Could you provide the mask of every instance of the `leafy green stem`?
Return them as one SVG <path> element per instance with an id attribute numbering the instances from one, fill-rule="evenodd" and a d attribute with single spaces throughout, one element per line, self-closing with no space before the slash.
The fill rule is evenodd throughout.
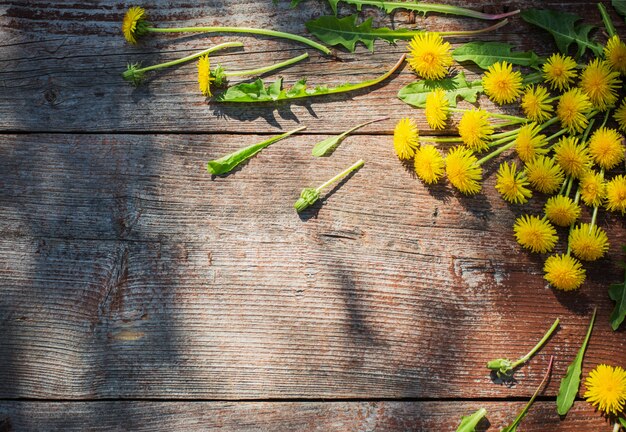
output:
<path id="1" fill-rule="evenodd" d="M 141 68 L 139 64 L 129 64 L 126 71 L 122 73 L 124 79 L 133 83 L 134 84 L 139 84 L 142 80 L 145 72 L 173 66 L 187 62 L 219 50 L 236 47 L 242 47 L 243 43 L 236 41 L 220 44 L 179 59 Z"/>
<path id="2" fill-rule="evenodd" d="M 223 77 L 231 77 L 235 76 L 239 77 L 253 75 L 260 75 L 282 68 L 289 66 L 305 59 L 309 57 L 309 53 L 305 53 L 301 55 L 287 60 L 282 62 L 271 65 L 264 67 L 254 69 L 238 71 L 224 72 Z"/>
<path id="3" fill-rule="evenodd" d="M 403 63 L 406 57 L 405 53 L 400 59 L 391 69 L 384 74 L 377 78 L 359 83 L 344 87 L 334 88 L 329 89 L 328 94 L 340 93 L 348 91 L 352 91 L 363 88 L 369 87 L 377 84 L 385 80 L 391 76 Z"/>
<path id="4" fill-rule="evenodd" d="M 325 87 L 307 88 L 305 80 L 300 80 L 291 89 L 281 89 L 282 83 L 282 78 L 269 85 L 265 86 L 262 80 L 258 79 L 253 83 L 241 83 L 234 86 L 230 87 L 215 99 L 219 102 L 234 103 L 255 103 L 274 102 L 284 100 L 291 100 L 303 98 L 348 92 L 372 86 L 378 84 L 391 76 L 403 63 L 406 55 L 403 55 L 397 63 L 386 73 L 374 79 L 354 84 L 350 83 L 331 88 Z"/>
<path id="5" fill-rule="evenodd" d="M 616 35 L 616 30 L 608 13 L 603 3 L 599 2 L 597 6 L 599 10 L 606 30 L 609 37 Z"/>
<path id="6" fill-rule="evenodd" d="M 323 140 L 319 142 L 313 147 L 312 151 L 312 155 L 318 157 L 329 155 L 348 135 L 365 126 L 373 123 L 389 119 L 389 117 L 385 116 L 365 122 L 355 126 L 348 130 L 338 135 L 332 136 Z"/>
<path id="7" fill-rule="evenodd" d="M 207 164 L 207 170 L 214 175 L 221 175 L 229 172 L 243 162 L 252 157 L 268 146 L 293 134 L 306 128 L 306 126 L 302 126 L 280 135 L 275 136 L 256 144 L 251 145 L 224 156 L 218 159 L 209 161 Z"/>
<path id="8" fill-rule="evenodd" d="M 285 32 L 266 29 L 246 27 L 199 26 L 197 27 L 184 27 L 164 28 L 148 27 L 144 30 L 148 32 L 157 33 L 184 33 L 191 32 L 214 33 L 238 33 L 255 34 L 293 40 L 304 44 L 316 49 L 326 54 L 331 54 L 331 50 L 325 46 L 305 37 Z"/>

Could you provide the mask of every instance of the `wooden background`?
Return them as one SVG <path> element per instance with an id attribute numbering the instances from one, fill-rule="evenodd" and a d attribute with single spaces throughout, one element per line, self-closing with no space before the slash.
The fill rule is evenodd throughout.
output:
<path id="1" fill-rule="evenodd" d="M 555 356 L 553 379 L 520 428 L 526 431 L 609 431 L 609 424 L 580 399 L 566 419 L 558 419 L 554 402 L 559 380 L 581 344 L 593 307 L 598 306 L 598 319 L 584 363 L 584 374 L 600 362 L 626 365 L 624 331 L 612 332 L 607 321 L 613 305 L 607 295 L 608 285 L 624 277 L 618 263 L 626 236 L 623 217 L 600 212 L 599 220 L 611 236 L 610 256 L 588 266 L 588 282 L 576 293 L 561 293 L 545 286 L 541 258 L 522 252 L 512 238 L 512 222 L 521 212 L 541 210 L 541 198 L 525 208 L 505 204 L 493 190 L 495 164 L 489 165 L 483 193 L 474 198 L 461 197 L 444 186 L 426 189 L 394 157 L 391 134 L 398 118 L 415 116 L 424 134 L 430 134 L 422 114 L 396 99 L 397 90 L 415 78 L 408 68 L 372 90 L 274 106 L 225 106 L 205 101 L 198 93 L 193 64 L 154 74 L 145 85 L 134 89 L 119 77 L 128 61 L 149 64 L 177 58 L 221 41 L 242 40 L 246 50 L 224 52 L 213 58 L 228 70 L 260 66 L 305 52 L 304 46 L 279 40 L 231 35 L 152 36 L 136 47 L 127 45 L 119 32 L 123 14 L 130 4 L 112 1 L 0 1 L 0 431 L 244 430 L 249 431 L 453 431 L 462 416 L 484 406 L 490 414 L 480 430 L 498 430 L 512 420 L 540 382 L 551 354 Z M 304 21 L 331 12 L 323 0 L 307 0 L 296 10 L 264 0 L 152 1 L 143 4 L 158 25 L 240 25 L 273 28 L 305 34 Z M 394 64 L 405 48 L 379 42 L 374 56 L 361 47 L 357 54 L 339 52 L 340 61 L 310 51 L 310 60 L 281 72 L 287 84 L 307 75 L 311 84 L 335 84 L 373 78 Z M 229 177 L 212 178 L 205 170 L 206 161 L 300 124 L 309 127 L 304 133 L 271 146 Z M 484 365 L 490 358 L 523 355 L 558 316 L 563 324 L 545 349 L 517 373 L 513 386 L 492 381 Z M 579 13 L 591 24 L 601 24 L 595 4 L 582 1 L 449 1 L 492 13 L 539 5 Z M 322 182 L 361 157 L 367 165 L 299 218 L 291 206 L 302 188 Z M 413 18 L 420 27 L 433 30 L 478 28 L 488 24 L 470 19 L 397 13 L 390 17 L 368 7 L 362 13 L 382 25 L 403 27 Z M 506 41 L 545 55 L 555 50 L 551 37 L 515 17 L 509 25 L 481 39 Z M 312 143 L 357 123 L 385 115 L 392 119 L 369 126 L 346 140 L 330 158 L 316 159 L 310 155 Z M 624 21 L 611 11 L 621 33 Z"/>

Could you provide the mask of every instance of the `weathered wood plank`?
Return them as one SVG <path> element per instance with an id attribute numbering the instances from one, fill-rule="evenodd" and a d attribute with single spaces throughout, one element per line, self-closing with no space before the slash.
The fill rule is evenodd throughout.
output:
<path id="1" fill-rule="evenodd" d="M 415 79 L 407 68 L 398 76 L 370 93 L 364 91 L 348 96 L 335 96 L 277 106 L 225 106 L 206 102 L 197 92 L 194 65 L 189 65 L 161 74 L 142 88 L 132 89 L 118 76 L 127 63 L 141 60 L 146 64 L 174 59 L 203 48 L 209 43 L 233 40 L 233 36 L 212 36 L 154 37 L 138 47 L 127 47 L 118 29 L 126 6 L 116 2 L 102 1 L 95 9 L 90 2 L 41 1 L 26 3 L 10 1 L 0 5 L 0 107 L 0 130 L 47 131 L 142 131 L 269 132 L 278 126 L 289 128 L 301 122 L 309 124 L 311 130 L 320 133 L 335 132 L 345 129 L 347 123 L 357 123 L 375 116 L 418 116 L 420 128 L 427 128 L 422 115 L 401 102 L 395 96 L 399 88 Z M 278 7 L 265 0 L 246 0 L 235 3 L 227 2 L 151 2 L 148 6 L 153 20 L 165 26 L 177 23 L 185 25 L 244 25 L 280 29 L 305 35 L 304 23 L 308 19 L 330 11 L 325 2 L 312 0 L 295 10 L 289 9 L 285 0 Z M 281 72 L 288 84 L 307 75 L 312 84 L 334 84 L 372 78 L 390 67 L 404 50 L 403 44 L 393 47 L 380 42 L 374 55 L 361 48 L 358 55 L 341 54 L 342 62 L 313 53 L 309 61 Z M 233 52 L 214 57 L 232 70 L 267 64 L 269 60 L 281 60 L 301 53 L 305 48 L 282 41 L 237 36 L 247 44 L 245 54 Z M 529 2 L 450 2 L 492 12 L 499 12 L 521 7 L 552 7 L 581 14 L 593 25 L 601 22 L 594 3 L 583 1 L 567 2 L 534 0 Z M 524 49 L 533 48 L 543 55 L 554 48 L 549 35 L 530 27 L 517 16 L 510 25 L 483 39 L 508 41 Z M 436 16 L 416 17 L 420 28 L 440 29 L 477 28 L 486 24 L 473 20 Z M 388 17 L 379 11 L 367 8 L 367 15 L 375 16 L 380 25 L 407 26 L 408 15 L 400 12 Z M 370 130 L 387 133 L 392 130 L 392 122 L 376 124 Z M 622 29 L 624 20 L 616 18 L 615 23 Z"/>
<path id="2" fill-rule="evenodd" d="M 1 302 L 0 397 L 84 398 L 119 397 L 243 398 L 468 397 L 528 396 L 541 379 L 548 354 L 557 354 L 555 374 L 561 374 L 579 346 L 592 306 L 599 305 L 599 320 L 585 363 L 586 371 L 599 362 L 626 363 L 622 333 L 612 333 L 606 323 L 613 305 L 606 295 L 607 284 L 623 276 L 617 262 L 626 234 L 619 218 L 600 214 L 612 240 L 610 257 L 589 266 L 589 281 L 579 293 L 561 294 L 545 288 L 539 259 L 521 252 L 511 237 L 511 225 L 519 209 L 504 205 L 493 189 L 493 178 L 486 180 L 485 194 L 469 200 L 442 193 L 430 194 L 398 164 L 387 136 L 350 136 L 329 160 L 310 157 L 311 144 L 321 137 L 301 135 L 268 148 L 230 177 L 211 179 L 203 163 L 258 137 L 225 135 L 31 135 L 9 136 L 2 144 L 0 204 L 0 276 L 4 284 Z M 563 319 L 563 329 L 537 360 L 519 372 L 520 385 L 510 390 L 492 383 L 483 366 L 491 357 L 522 355 L 558 315 Z M 302 187 L 323 181 L 366 153 L 367 166 L 334 192 L 327 202 L 300 219 L 290 207 Z M 547 394 L 555 394 L 559 381 L 553 380 Z"/>
<path id="3" fill-rule="evenodd" d="M 75 403 L 0 402 L 0 429 L 4 432 L 25 432 L 46 430 L 81 431 L 172 431 L 272 431 L 276 432 L 289 431 L 325 432 L 338 431 L 369 431 L 376 430 L 393 432 L 420 431 L 454 431 L 460 420 L 460 416 L 484 406 L 488 411 L 487 419 L 479 425 L 478 431 L 497 431 L 513 420 L 524 404 L 520 402 L 294 402 L 279 403 L 165 402 L 99 402 Z M 537 402 L 522 423 L 523 430 L 529 432 L 543 432 L 547 430 L 556 432 L 611 431 L 609 424 L 585 402 L 577 402 L 565 419 L 561 420 L 556 412 L 554 402 Z"/>
<path id="4" fill-rule="evenodd" d="M 456 257 L 379 250 L 363 240 L 338 239 L 330 236 L 318 243 L 269 236 L 261 242 L 226 237 L 217 243 L 176 242 L 176 237 L 158 242 L 126 242 L 7 239 L 0 241 L 0 268 L 3 284 L 0 312 L 1 349 L 0 354 L 0 398 L 30 397 L 39 398 L 197 398 L 220 399 L 309 398 L 496 397 L 529 396 L 542 378 L 549 354 L 556 354 L 555 376 L 561 376 L 585 333 L 591 306 L 599 305 L 598 324 L 586 357 L 585 372 L 600 362 L 625 363 L 624 339 L 606 324 L 612 306 L 606 295 L 606 283 L 590 282 L 579 294 L 561 295 L 546 289 L 537 269 L 517 269 L 515 263 L 468 256 L 486 252 L 459 245 Z M 558 315 L 564 320 L 560 331 L 543 353 L 516 375 L 520 384 L 511 389 L 492 383 L 484 364 L 493 357 L 523 355 Z M 547 394 L 555 395 L 559 380 L 553 380 Z"/>

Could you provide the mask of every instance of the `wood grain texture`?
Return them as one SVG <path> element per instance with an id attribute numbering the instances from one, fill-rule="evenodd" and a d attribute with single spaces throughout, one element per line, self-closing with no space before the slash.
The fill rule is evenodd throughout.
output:
<path id="1" fill-rule="evenodd" d="M 245 52 L 229 51 L 213 58 L 228 69 L 259 66 L 300 54 L 305 48 L 285 41 L 229 35 L 153 37 L 135 48 L 124 44 L 119 25 L 128 4 L 114 1 L 0 1 L 0 431 L 236 430 L 241 431 L 453 431 L 462 416 L 484 405 L 491 414 L 480 430 L 498 430 L 513 419 L 540 382 L 551 354 L 556 356 L 552 380 L 522 426 L 527 431 L 610 431 L 610 426 L 587 404 L 579 401 L 564 421 L 553 410 L 560 378 L 581 344 L 593 306 L 598 306 L 598 322 L 585 357 L 584 374 L 599 363 L 626 364 L 624 331 L 612 332 L 607 321 L 613 306 L 606 293 L 608 284 L 623 277 L 621 245 L 626 243 L 623 217 L 600 212 L 599 222 L 608 229 L 611 247 L 607 258 L 587 266 L 589 280 L 579 292 L 564 294 L 545 286 L 541 258 L 521 252 L 511 236 L 512 222 L 523 212 L 540 212 L 545 196 L 523 208 L 506 205 L 494 192 L 495 163 L 486 166 L 484 192 L 475 198 L 463 198 L 443 185 L 428 190 L 394 157 L 390 135 L 398 118 L 415 115 L 423 133 L 430 133 L 421 114 L 396 99 L 397 89 L 415 79 L 407 68 L 373 91 L 280 105 L 226 107 L 205 101 L 197 92 L 193 64 L 154 75 L 143 87 L 132 89 L 119 77 L 127 62 L 140 60 L 147 64 L 174 59 L 216 43 L 237 39 L 246 43 Z M 263 0 L 219 1 L 152 1 L 145 4 L 153 21 L 165 25 L 242 25 L 272 28 L 305 34 L 304 21 L 330 11 L 323 1 L 309 0 L 297 10 Z M 306 75 L 312 84 L 335 84 L 372 78 L 394 64 L 405 47 L 376 43 L 376 53 L 338 54 L 341 60 L 313 53 L 307 62 L 281 72 L 289 84 Z M 307 132 L 269 147 L 229 176 L 212 178 L 205 170 L 205 162 L 277 132 L 305 124 Z M 507 384 L 492 379 L 483 365 L 494 357 L 524 355 L 558 315 L 563 325 L 544 349 Z M 595 4 L 581 1 L 480 2 L 448 1 L 493 13 L 531 6 L 557 8 L 583 15 L 588 23 L 601 23 Z M 364 168 L 326 194 L 324 200 L 299 217 L 291 207 L 303 187 L 320 184 L 361 157 L 367 160 Z M 554 49 L 549 36 L 526 25 L 518 16 L 505 28 L 481 39 L 506 41 L 544 55 Z M 330 158 L 316 159 L 309 154 L 313 143 L 354 124 L 384 115 L 391 117 L 348 138 Z M 485 24 L 470 19 L 416 16 L 416 25 L 428 29 L 476 28 Z M 362 13 L 382 26 L 407 27 L 412 17 L 400 12 L 388 17 L 373 8 Z M 481 105 L 498 111 L 483 97 Z M 621 32 L 624 21 L 613 15 Z"/>
<path id="2" fill-rule="evenodd" d="M 293 398 L 528 397 L 541 380 L 549 354 L 556 354 L 555 377 L 563 373 L 583 338 L 592 306 L 599 306 L 598 324 L 586 358 L 585 372 L 600 362 L 626 363 L 623 333 L 612 333 L 606 322 L 613 306 L 606 293 L 607 283 L 621 278 L 619 245 L 626 242 L 622 219 L 601 212 L 602 225 L 608 227 L 612 244 L 609 257 L 589 266 L 589 282 L 577 293 L 563 294 L 547 288 L 542 278 L 542 260 L 521 252 L 511 237 L 511 224 L 521 209 L 505 205 L 495 192 L 493 174 L 486 179 L 484 194 L 468 200 L 439 187 L 430 193 L 398 163 L 388 136 L 350 136 L 330 158 L 316 159 L 309 155 L 312 144 L 322 136 L 299 136 L 274 144 L 229 177 L 210 178 L 204 162 L 261 137 L 234 135 L 32 135 L 8 136 L 1 148 L 7 156 L 0 161 L 4 181 L 0 194 L 0 266 L 4 287 L 0 303 L 0 326 L 3 336 L 0 358 L 0 397 L 75 398 L 159 397 L 226 399 Z M 483 365 L 492 357 L 523 355 L 559 315 L 564 323 L 551 344 L 532 363 L 518 372 L 518 385 L 510 389 L 493 383 Z M 300 218 L 291 207 L 301 188 L 322 182 L 366 153 L 366 166 Z M 547 395 L 555 395 L 559 380 L 552 380 Z"/>
<path id="3" fill-rule="evenodd" d="M 374 125 L 369 130 L 389 134 L 396 120 L 403 116 L 417 116 L 420 128 L 428 129 L 422 114 L 396 99 L 397 90 L 416 79 L 407 67 L 391 80 L 376 87 L 372 93 L 366 90 L 347 95 L 338 95 L 277 105 L 253 105 L 233 106 L 206 102 L 197 90 L 195 66 L 191 64 L 156 74 L 145 86 L 134 89 L 121 79 L 120 74 L 129 62 L 142 61 L 145 65 L 171 60 L 204 48 L 209 44 L 238 39 L 246 44 L 245 52 L 230 51 L 215 56 L 214 62 L 222 63 L 228 70 L 259 66 L 298 55 L 305 50 L 303 46 L 280 40 L 232 35 L 209 35 L 157 36 L 146 40 L 138 46 L 127 46 L 120 32 L 120 24 L 127 5 L 114 1 L 101 1 L 96 8 L 90 3 L 39 0 L 30 2 L 8 1 L 0 4 L 0 119 L 0 130 L 39 131 L 180 131 L 254 133 L 273 132 L 279 127 L 287 129 L 304 122 L 316 133 L 345 131 L 347 123 L 355 124 L 388 114 L 392 120 Z M 265 0 L 182 2 L 146 2 L 152 21 L 162 26 L 185 25 L 240 25 L 270 28 L 305 34 L 305 20 L 331 12 L 324 1 L 310 0 L 296 9 L 290 9 L 286 0 L 276 6 Z M 307 75 L 311 84 L 333 85 L 373 78 L 391 67 L 405 50 L 403 42 L 394 47 L 379 41 L 372 56 L 362 46 L 357 54 L 340 53 L 341 62 L 310 50 L 311 60 L 280 72 L 288 85 Z M 582 1 L 475 2 L 458 0 L 449 2 L 491 12 L 533 7 L 552 8 L 578 13 L 589 23 L 598 25 L 601 21 L 595 3 Z M 507 26 L 481 39 L 510 42 L 521 49 L 534 49 L 540 54 L 550 53 L 555 47 L 549 35 L 526 24 L 517 16 Z M 486 24 L 477 20 L 432 15 L 426 18 L 418 16 L 415 24 L 420 28 L 439 30 L 480 28 Z M 365 16 L 373 16 L 380 26 L 409 27 L 407 14 L 398 12 L 389 17 L 377 9 L 366 8 Z M 623 29 L 623 20 L 614 15 L 616 24 Z M 469 75 L 474 76 L 478 69 L 470 67 Z M 465 41 L 461 39 L 453 39 L 454 46 Z M 352 9 L 344 6 L 342 13 L 350 13 Z M 483 106 L 494 108 L 483 98 Z"/>
<path id="4" fill-rule="evenodd" d="M 340 432 L 363 432 L 367 431 L 412 432 L 454 431 L 462 417 L 484 406 L 488 412 L 487 419 L 480 423 L 477 432 L 498 431 L 513 420 L 525 404 L 521 402 L 316 402 L 256 403 L 190 402 L 167 403 L 159 402 L 110 402 L 66 403 L 0 402 L 0 430 L 7 432 L 61 431 L 65 432 L 89 430 L 94 432 L 127 431 L 207 431 Z M 560 419 L 555 410 L 554 402 L 537 402 L 521 425 L 521 430 L 528 432 L 578 432 L 582 431 L 607 432 L 613 428 L 584 402 L 577 402 L 565 419 Z"/>

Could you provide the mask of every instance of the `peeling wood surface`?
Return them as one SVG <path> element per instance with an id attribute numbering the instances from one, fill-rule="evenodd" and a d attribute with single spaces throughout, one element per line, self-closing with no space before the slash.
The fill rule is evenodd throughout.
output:
<path id="1" fill-rule="evenodd" d="M 177 58 L 214 43 L 241 38 L 217 36 L 154 37 L 137 47 L 126 46 L 118 30 L 127 4 L 108 2 L 14 1 L 0 3 L 0 334 L 0 431 L 61 430 L 453 430 L 461 416 L 485 405 L 493 431 L 511 421 L 540 382 L 550 355 L 556 356 L 552 380 L 523 426 L 526 431 L 611 430 L 601 417 L 581 401 L 563 422 L 555 415 L 554 400 L 560 379 L 583 339 L 592 307 L 598 305 L 598 319 L 585 360 L 584 373 L 602 361 L 626 366 L 624 331 L 613 333 L 607 323 L 613 306 L 606 293 L 607 285 L 622 278 L 620 245 L 626 244 L 624 218 L 600 212 L 600 223 L 608 229 L 611 246 L 608 257 L 588 266 L 588 281 L 578 293 L 562 294 L 547 287 L 542 277 L 542 259 L 522 252 L 512 238 L 512 221 L 524 211 L 541 211 L 542 199 L 522 208 L 505 204 L 494 191 L 496 163 L 487 166 L 483 193 L 475 198 L 461 197 L 444 186 L 427 189 L 396 161 L 389 136 L 398 118 L 415 115 L 424 134 L 429 134 L 423 116 L 395 98 L 397 90 L 414 79 L 407 68 L 373 92 L 278 106 L 221 107 L 197 95 L 193 64 L 158 74 L 144 86 L 133 90 L 118 75 L 129 61 L 143 60 L 146 64 Z M 154 2 L 147 4 L 154 22 L 269 27 L 305 34 L 303 22 L 329 10 L 317 0 L 295 10 L 266 1 Z M 404 49 L 377 42 L 375 55 L 339 53 L 344 62 L 311 53 L 309 62 L 280 72 L 289 84 L 306 74 L 312 83 L 334 84 L 372 78 L 392 65 Z M 214 58 L 228 68 L 255 67 L 302 53 L 304 47 L 271 39 L 242 37 L 247 53 L 233 51 Z M 307 133 L 274 144 L 230 175 L 212 178 L 205 171 L 206 161 L 304 123 Z M 507 385 L 493 381 L 483 366 L 493 357 L 520 357 L 538 340 L 558 315 L 563 323 L 548 346 Z M 361 157 L 367 165 L 327 194 L 324 200 L 299 217 L 291 208 L 301 189 L 323 182 Z M 508 41 L 544 54 L 554 49 L 550 38 L 515 18 L 510 25 L 482 39 Z M 346 139 L 330 158 L 316 159 L 310 155 L 313 144 L 354 124 L 384 115 L 392 117 Z M 551 7 L 578 13 L 594 24 L 601 22 L 594 4 L 531 1 L 520 6 Z M 431 29 L 455 29 L 485 25 L 471 19 L 417 16 L 417 25 Z M 455 3 L 495 13 L 518 8 L 518 2 Z M 391 18 L 367 8 L 379 25 L 405 26 L 409 16 L 398 12 Z"/>

